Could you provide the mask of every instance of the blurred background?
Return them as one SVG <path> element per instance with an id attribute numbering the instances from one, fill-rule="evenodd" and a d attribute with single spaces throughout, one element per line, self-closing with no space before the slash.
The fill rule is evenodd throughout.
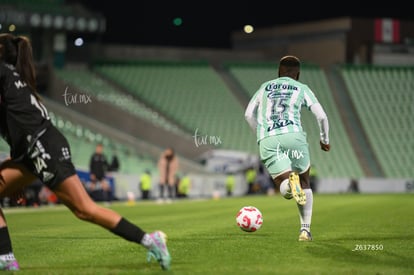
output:
<path id="1" fill-rule="evenodd" d="M 165 148 L 173 148 L 178 159 L 177 185 L 185 175 L 192 180 L 186 197 L 196 198 L 228 196 L 228 177 L 234 178 L 231 196 L 245 195 L 251 183 L 255 194 L 270 194 L 277 193 L 259 161 L 255 135 L 244 120 L 244 110 L 250 98 L 263 82 L 277 77 L 277 62 L 283 55 L 294 54 L 302 60 L 301 81 L 309 85 L 320 100 L 329 117 L 332 151 L 326 154 L 319 149 L 319 132 L 315 118 L 306 109 L 301 113 L 310 146 L 314 192 L 327 193 L 352 192 L 412 192 L 414 188 L 414 18 L 402 0 L 391 5 L 359 7 L 357 2 L 342 1 L 334 5 L 320 2 L 292 3 L 269 3 L 257 1 L 239 1 L 225 4 L 212 1 L 183 2 L 175 1 L 138 1 L 0 0 L 0 31 L 28 36 L 32 42 L 38 77 L 38 88 L 54 124 L 63 132 L 70 142 L 73 160 L 86 187 L 89 180 L 90 159 L 98 143 L 103 144 L 108 161 L 117 156 L 119 167 L 109 170 L 107 176 L 113 189 L 114 199 L 141 199 L 141 175 L 148 172 L 151 176 L 151 198 L 158 198 L 159 169 L 158 162 Z M 1 141 L 0 149 L 4 158 L 10 153 L 7 144 Z"/>

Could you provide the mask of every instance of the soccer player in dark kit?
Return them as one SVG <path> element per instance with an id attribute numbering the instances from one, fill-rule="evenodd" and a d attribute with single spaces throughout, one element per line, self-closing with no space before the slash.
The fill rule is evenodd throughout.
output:
<path id="1" fill-rule="evenodd" d="M 147 233 L 137 226 L 131 223 L 115 211 L 102 207 L 94 202 L 89 196 L 77 175 L 71 159 L 70 147 L 65 137 L 54 127 L 49 118 L 47 110 L 36 92 L 36 76 L 33 61 L 31 44 L 29 38 L 5 33 L 0 35 L 0 133 L 10 147 L 10 158 L 3 162 L 0 167 L 0 197 L 12 197 L 35 180 L 39 179 L 57 195 L 58 199 L 72 211 L 75 216 L 82 220 L 98 225 L 127 240 L 141 245 L 148 249 L 148 260 L 155 258 L 164 270 L 170 269 L 171 257 L 166 245 L 167 235 L 161 231 Z M 19 270 L 19 265 L 13 254 L 12 245 L 5 217 L 0 208 L 0 270 Z"/>

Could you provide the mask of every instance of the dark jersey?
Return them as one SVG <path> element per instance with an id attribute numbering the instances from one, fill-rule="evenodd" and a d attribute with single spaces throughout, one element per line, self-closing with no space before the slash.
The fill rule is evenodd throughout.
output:
<path id="1" fill-rule="evenodd" d="M 91 157 L 90 162 L 90 173 L 95 175 L 97 179 L 97 180 L 101 180 L 105 178 L 106 174 L 107 170 L 108 172 L 109 165 L 105 155 L 103 154 L 94 153 Z"/>
<path id="2" fill-rule="evenodd" d="M 33 93 L 25 81 L 23 81 L 12 65 L 0 61 L 0 133 L 9 145 L 11 158 L 16 162 L 22 163 L 27 168 L 52 190 L 60 183 L 71 176 L 77 173 L 71 160 L 70 148 L 66 139 L 53 125 L 50 120 L 46 109 Z"/>
<path id="3" fill-rule="evenodd" d="M 0 62 L 0 132 L 2 136 L 10 146 L 11 150 L 11 157 L 15 159 L 21 158 L 25 154 L 27 154 L 28 149 L 33 141 L 51 125 L 46 108 L 43 105 L 32 92 L 28 85 L 20 76 L 13 65 Z"/>

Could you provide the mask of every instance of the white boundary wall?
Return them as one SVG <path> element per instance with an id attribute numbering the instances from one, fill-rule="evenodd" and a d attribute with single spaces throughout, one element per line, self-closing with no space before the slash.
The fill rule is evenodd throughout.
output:
<path id="1" fill-rule="evenodd" d="M 217 196 L 222 197 L 226 197 L 225 181 L 226 175 L 222 174 L 189 174 L 192 184 L 189 198 L 208 198 Z M 394 179 L 372 178 L 363 178 L 358 180 L 358 185 L 360 193 L 414 193 L 414 179 Z M 141 197 L 141 193 L 139 189 L 139 176 L 133 175 L 125 175 L 115 174 L 115 193 L 118 199 L 127 199 L 127 192 L 132 192 L 137 200 Z M 349 187 L 351 179 L 341 178 L 330 179 L 320 179 L 317 185 L 316 193 L 345 193 L 350 192 Z M 240 196 L 245 194 L 247 190 L 247 184 L 244 178 L 244 174 L 235 174 L 236 180 L 236 185 L 232 196 Z M 154 175 L 152 184 L 151 197 L 158 198 L 159 194 L 158 181 L 158 177 Z"/>
<path id="2" fill-rule="evenodd" d="M 226 196 L 225 181 L 226 175 L 222 174 L 188 174 L 191 180 L 191 188 L 189 197 L 196 198 L 207 198 L 215 196 L 221 197 Z M 141 193 L 139 189 L 139 176 L 133 175 L 128 175 L 114 174 L 115 184 L 115 194 L 118 199 L 127 199 L 127 192 L 132 192 L 135 198 L 141 198 Z M 247 190 L 247 186 L 242 174 L 235 174 L 236 182 L 233 194 L 235 196 L 239 196 L 245 194 Z M 158 176 L 153 176 L 151 194 L 151 198 L 159 198 L 159 185 Z"/>
<path id="3" fill-rule="evenodd" d="M 358 185 L 360 193 L 397 193 L 414 192 L 414 179 L 394 179 L 372 178 L 363 178 L 358 180 Z M 342 193 L 349 192 L 349 187 L 351 179 L 323 179 L 318 183 L 317 188 L 318 193 Z"/>

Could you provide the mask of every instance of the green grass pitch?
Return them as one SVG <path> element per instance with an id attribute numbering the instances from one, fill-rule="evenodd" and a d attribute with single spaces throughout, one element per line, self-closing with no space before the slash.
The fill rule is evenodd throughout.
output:
<path id="1" fill-rule="evenodd" d="M 79 221 L 63 206 L 50 207 L 46 206 L 36 209 L 5 209 L 15 252 L 21 267 L 18 275 L 31 274 L 195 274 L 350 274 L 414 274 L 414 194 L 345 194 L 331 195 L 315 194 L 312 225 L 314 241 L 306 243 L 298 242 L 299 222 L 297 207 L 293 200 L 288 201 L 279 196 L 267 196 L 263 195 L 203 200 L 182 200 L 169 204 L 157 204 L 153 202 L 138 202 L 131 207 L 122 201 L 109 206 L 148 232 L 159 229 L 167 233 L 169 250 L 172 256 L 172 266 L 170 271 L 162 271 L 158 263 L 146 261 L 146 250 L 142 247 L 126 241 L 95 225 Z M 263 225 L 259 231 L 251 233 L 244 232 L 236 226 L 235 216 L 240 208 L 247 205 L 253 205 L 259 208 L 264 218 Z"/>

